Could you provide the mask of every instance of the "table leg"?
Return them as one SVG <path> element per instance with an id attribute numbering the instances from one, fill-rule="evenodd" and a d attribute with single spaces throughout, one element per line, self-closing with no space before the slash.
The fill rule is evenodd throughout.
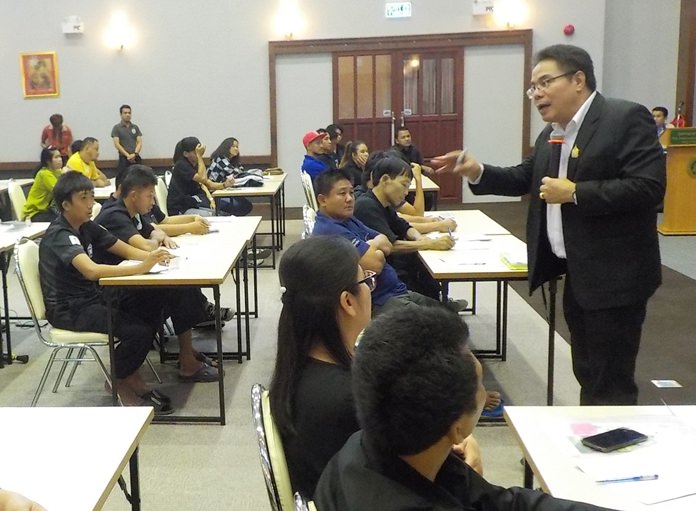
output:
<path id="1" fill-rule="evenodd" d="M 246 266 L 247 262 L 247 256 L 245 250 L 241 258 L 234 267 L 234 279 L 236 283 L 235 295 L 236 299 L 236 310 L 238 311 L 236 316 L 237 320 L 236 322 L 237 328 L 237 354 L 238 364 L 242 363 L 244 354 L 243 350 L 242 329 L 242 316 L 241 299 L 242 283 L 240 279 L 240 266 L 242 265 Z"/>
<path id="2" fill-rule="evenodd" d="M 524 488 L 533 489 L 533 472 L 525 457 L 524 462 Z"/>
<path id="3" fill-rule="evenodd" d="M 285 199 L 285 191 L 284 186 L 285 184 L 284 181 L 280 189 L 281 198 L 280 203 L 280 211 L 282 219 L 281 224 L 281 250 L 283 247 L 283 238 L 286 234 L 286 222 Z"/>
<path id="4" fill-rule="evenodd" d="M 503 308 L 502 287 L 501 289 L 502 281 L 496 281 L 496 347 L 495 354 L 499 356 L 502 352 L 502 328 Z"/>
<path id="5" fill-rule="evenodd" d="M 547 405 L 552 407 L 554 395 L 555 349 L 555 335 L 556 305 L 557 283 L 558 279 L 554 278 L 549 283 L 549 301 L 548 322 L 549 326 L 548 331 L 548 350 L 547 387 Z"/>
<path id="6" fill-rule="evenodd" d="M 245 346 L 246 344 L 245 352 L 247 360 L 250 360 L 250 324 L 249 301 L 248 269 L 248 261 L 244 261 L 243 268 L 243 281 L 244 303 L 245 340 Z M 256 265 L 256 260 L 254 257 L 254 268 Z M 242 356 L 240 353 L 240 364 L 242 361 Z"/>
<path id="7" fill-rule="evenodd" d="M 108 290 L 104 294 L 106 302 L 107 316 L 107 327 L 109 348 L 110 368 L 111 385 L 112 395 L 112 406 L 118 406 L 119 402 L 116 381 L 116 370 L 113 321 L 113 309 L 117 294 L 117 290 Z"/>
<path id="8" fill-rule="evenodd" d="M 217 352 L 219 387 L 219 421 L 221 425 L 225 425 L 225 411 L 224 388 L 223 350 L 222 339 L 222 324 L 220 310 L 220 289 L 218 285 L 213 286 L 213 290 L 215 305 L 215 317 Z M 237 301 L 239 306 L 239 295 L 237 295 Z M 236 276 L 238 280 L 239 275 L 237 270 Z M 241 353 L 240 355 L 240 363 L 241 361 Z"/>
<path id="9" fill-rule="evenodd" d="M 275 196 L 270 196 L 269 202 L 270 208 L 271 217 L 270 221 L 271 225 L 271 239 L 272 261 L 272 268 L 275 269 L 276 267 L 276 251 L 279 250 L 279 245 L 277 241 L 276 234 L 276 203 Z"/>
<path id="10" fill-rule="evenodd" d="M 508 298 L 509 286 L 507 281 L 504 281 L 500 284 L 503 286 L 502 309 L 502 319 L 501 338 L 502 348 L 501 352 L 502 356 L 501 360 L 506 362 L 507 352 L 507 333 L 508 311 Z"/>
<path id="11" fill-rule="evenodd" d="M 254 317 L 258 318 L 259 314 L 258 295 L 258 266 L 256 263 L 256 257 L 255 259 L 255 263 L 253 266 L 253 277 L 254 281 L 253 285 L 254 299 Z M 252 253 L 256 253 L 257 246 L 256 239 L 256 233 L 252 239 Z"/>
<path id="12" fill-rule="evenodd" d="M 131 456 L 129 463 L 130 467 L 131 495 L 130 501 L 132 510 L 135 511 L 141 511 L 140 501 L 139 469 L 138 460 L 138 446 L 136 448 Z"/>
<path id="13" fill-rule="evenodd" d="M 9 264 L 9 257 L 6 253 L 2 253 L 0 261 L 2 276 L 2 286 L 4 310 L 4 322 L 6 334 L 7 365 L 12 365 L 12 355 L 11 338 L 8 296 L 7 276 L 7 272 Z M 3 336 L 0 328 L 0 368 L 4 366 L 5 360 L 5 356 L 2 345 L 3 343 Z"/>

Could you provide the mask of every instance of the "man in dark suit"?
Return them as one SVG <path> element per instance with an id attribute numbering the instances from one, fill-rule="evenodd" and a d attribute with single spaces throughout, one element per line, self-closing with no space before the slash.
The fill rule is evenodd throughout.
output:
<path id="1" fill-rule="evenodd" d="M 661 284 L 661 267 L 656 227 L 656 207 L 663 199 L 665 187 L 665 162 L 650 112 L 641 105 L 621 100 L 605 98 L 597 92 L 592 60 L 584 49 L 568 45 L 554 45 L 540 51 L 536 56 L 531 85 L 527 93 L 548 126 L 539 135 L 532 154 L 518 166 L 503 168 L 481 164 L 464 151 L 456 151 L 436 159 L 435 165 L 467 177 L 473 193 L 515 196 L 530 194 L 527 235 L 530 293 L 545 282 L 565 273 L 564 311 L 571 335 L 573 370 L 581 386 L 580 402 L 584 405 L 636 405 L 638 392 L 634 377 L 635 365 L 648 299 Z M 551 132 L 561 152 L 552 162 Z"/>

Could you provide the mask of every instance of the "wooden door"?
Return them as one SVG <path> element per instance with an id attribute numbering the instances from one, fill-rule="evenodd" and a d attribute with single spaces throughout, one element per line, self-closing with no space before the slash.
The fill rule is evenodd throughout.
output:
<path id="1" fill-rule="evenodd" d="M 333 61 L 334 73 L 334 120 L 344 127 L 345 140 L 361 140 L 367 143 L 370 151 L 388 149 L 394 142 L 394 131 L 396 127 L 405 125 L 410 129 L 414 143 L 426 160 L 461 146 L 462 134 L 463 72 L 462 51 L 455 49 L 438 49 L 427 51 L 412 52 L 394 51 L 370 51 L 335 53 Z M 461 178 L 450 175 L 433 177 L 441 188 L 439 199 L 444 202 L 461 202 Z"/>

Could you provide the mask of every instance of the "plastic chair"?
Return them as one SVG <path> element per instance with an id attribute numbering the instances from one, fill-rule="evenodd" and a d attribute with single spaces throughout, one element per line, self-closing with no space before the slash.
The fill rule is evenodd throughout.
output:
<path id="1" fill-rule="evenodd" d="M 303 231 L 301 234 L 301 238 L 304 239 L 309 238 L 312 234 L 314 226 L 316 219 L 316 211 L 312 209 L 309 205 L 305 204 L 303 207 L 303 220 L 304 226 Z"/>
<path id="2" fill-rule="evenodd" d="M 172 171 L 170 170 L 166 170 L 164 174 L 164 182 L 168 190 L 172 177 Z"/>
<path id="3" fill-rule="evenodd" d="M 294 507 L 294 499 L 286 460 L 281 438 L 272 417 L 269 400 L 268 393 L 261 384 L 253 384 L 251 391 L 252 416 L 257 438 L 261 465 L 271 506 L 274 511 L 292 511 Z"/>
<path id="4" fill-rule="evenodd" d="M 313 186 L 312 177 L 307 173 L 301 170 L 301 177 L 303 188 L 305 193 L 306 201 L 307 205 L 315 211 L 315 212 L 319 210 Z"/>
<path id="5" fill-rule="evenodd" d="M 10 179 L 8 183 L 8 193 L 15 219 L 19 221 L 23 221 L 23 209 L 26 202 L 26 196 L 22 188 L 14 179 Z"/>
<path id="6" fill-rule="evenodd" d="M 168 216 L 167 204 L 168 192 L 168 187 L 165 181 L 161 177 L 157 177 L 157 183 L 155 189 L 155 197 L 157 204 L 164 214 Z M 166 173 L 165 178 L 166 180 Z M 171 171 L 170 174 L 171 177 Z"/>
<path id="7" fill-rule="evenodd" d="M 92 210 L 91 219 L 94 220 L 100 212 L 102 208 L 102 204 L 98 202 L 94 202 Z"/>
<path id="8" fill-rule="evenodd" d="M 14 248 L 15 270 L 28 307 L 35 330 L 40 342 L 53 349 L 31 404 L 32 408 L 37 403 L 54 362 L 63 362 L 52 391 L 56 392 L 64 374 L 68 363 L 75 363 L 65 386 L 69 387 L 77 367 L 82 361 L 96 361 L 107 382 L 111 386 L 111 377 L 95 347 L 108 347 L 108 335 L 96 332 L 78 332 L 50 327 L 48 338 L 42 331 L 40 321 L 46 321 L 46 311 L 40 282 L 39 269 L 39 255 L 38 246 L 34 241 L 24 238 L 16 243 Z M 157 379 L 161 383 L 159 376 L 147 358 L 147 363 Z M 62 350 L 68 350 L 64 358 L 56 358 Z M 93 357 L 85 356 L 88 350 Z"/>

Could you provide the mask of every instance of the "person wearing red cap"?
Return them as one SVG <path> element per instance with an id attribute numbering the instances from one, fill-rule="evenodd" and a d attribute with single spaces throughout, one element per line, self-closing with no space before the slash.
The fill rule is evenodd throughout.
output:
<path id="1" fill-rule="evenodd" d="M 307 151 L 301 168 L 304 172 L 308 173 L 312 180 L 313 180 L 322 172 L 328 169 L 329 165 L 320 158 L 324 153 L 323 147 L 324 139 L 329 139 L 328 133 L 313 130 L 305 134 L 303 138 L 303 144 Z"/>

